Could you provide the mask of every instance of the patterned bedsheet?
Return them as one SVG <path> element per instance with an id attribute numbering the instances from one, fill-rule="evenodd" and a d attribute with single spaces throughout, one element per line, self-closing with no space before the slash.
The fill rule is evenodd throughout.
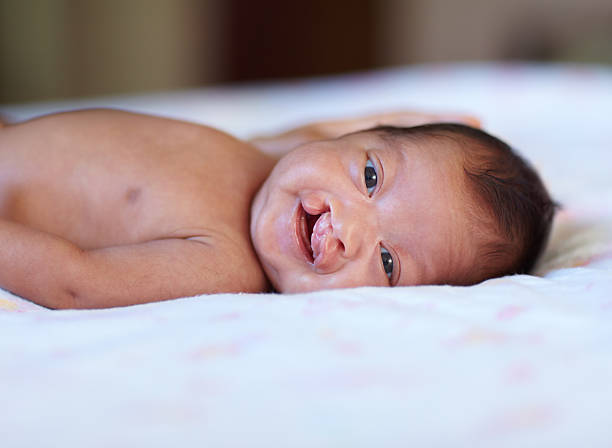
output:
<path id="1" fill-rule="evenodd" d="M 18 119 L 67 107 L 114 106 L 205 122 L 244 135 L 292 125 L 308 119 L 398 108 L 469 111 L 482 116 L 487 129 L 511 141 L 540 171 L 557 200 L 565 207 L 556 220 L 552 241 L 535 274 L 494 279 L 472 287 L 429 286 L 405 288 L 363 288 L 294 295 L 250 294 L 211 295 L 116 309 L 87 311 L 50 311 L 0 290 L 0 439 L 3 447 L 111 446 L 304 447 L 612 447 L 612 179 L 612 135 L 609 131 L 612 102 L 612 69 L 592 66 L 491 65 L 420 66 L 316 80 L 59 103 L 0 107 L 0 111 Z"/>

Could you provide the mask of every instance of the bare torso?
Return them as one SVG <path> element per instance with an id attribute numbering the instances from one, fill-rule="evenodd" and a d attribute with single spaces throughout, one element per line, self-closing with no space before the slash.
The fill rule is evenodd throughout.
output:
<path id="1" fill-rule="evenodd" d="M 249 144 L 209 127 L 154 117 L 109 110 L 92 110 L 47 116 L 28 122 L 5 127 L 0 132 L 0 217 L 64 238 L 84 249 L 92 249 L 141 243 L 158 239 L 196 237 L 215 242 L 215 250 L 239 250 L 246 269 L 260 274 L 253 281 L 263 287 L 265 279 L 251 245 L 249 234 L 249 214 L 252 197 L 273 166 L 274 160 Z"/>

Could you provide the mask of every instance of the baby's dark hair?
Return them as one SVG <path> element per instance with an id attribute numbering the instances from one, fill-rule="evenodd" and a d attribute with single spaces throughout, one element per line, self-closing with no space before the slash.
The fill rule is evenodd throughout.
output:
<path id="1" fill-rule="evenodd" d="M 557 205 L 551 198 L 536 171 L 506 143 L 482 130 L 465 125 L 453 123 L 435 123 L 411 127 L 380 126 L 369 130 L 393 138 L 410 139 L 416 141 L 450 139 L 463 151 L 464 169 L 466 176 L 466 186 L 476 199 L 472 213 L 483 229 L 494 227 L 477 252 L 479 261 L 470 274 L 468 284 L 477 283 L 486 279 L 511 274 L 527 273 L 532 269 L 547 243 Z"/>

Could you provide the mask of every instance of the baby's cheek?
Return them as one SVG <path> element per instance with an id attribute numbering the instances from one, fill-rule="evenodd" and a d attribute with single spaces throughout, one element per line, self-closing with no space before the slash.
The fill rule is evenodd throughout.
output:
<path id="1" fill-rule="evenodd" d="M 349 288 L 364 286 L 388 286 L 388 282 L 373 270 L 376 268 L 361 264 L 355 264 L 350 262 L 337 271 L 329 274 L 318 274 L 309 268 L 300 267 L 293 269 L 285 265 L 282 266 L 283 271 L 280 277 L 280 281 L 274 285 L 276 290 L 282 293 L 295 293 L 316 291 L 328 289 Z"/>
<path id="2" fill-rule="evenodd" d="M 326 289 L 349 288 L 368 286 L 387 286 L 389 283 L 384 283 L 369 269 L 361 267 L 357 268 L 353 266 L 345 266 L 344 268 L 334 273 L 323 275 L 319 275 L 318 289 Z"/>

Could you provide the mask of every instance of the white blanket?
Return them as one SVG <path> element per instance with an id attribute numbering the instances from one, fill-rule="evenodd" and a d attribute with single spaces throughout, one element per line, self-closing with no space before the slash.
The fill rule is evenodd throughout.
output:
<path id="1" fill-rule="evenodd" d="M 133 447 L 137 446 L 274 447 L 612 447 L 612 117 L 612 69 L 606 67 L 494 65 L 432 65 L 281 84 L 219 88 L 141 96 L 0 107 L 0 112 L 17 119 L 73 107 L 111 106 L 203 122 L 242 136 L 276 130 L 308 120 L 403 108 L 470 112 L 482 117 L 486 129 L 512 143 L 535 165 L 564 209 L 557 220 L 552 242 L 534 276 L 515 276 L 492 280 L 470 287 L 359 288 L 297 295 L 229 294 L 198 297 L 117 309 L 89 311 L 50 311 L 0 291 L 0 444 L 4 447 Z"/>

